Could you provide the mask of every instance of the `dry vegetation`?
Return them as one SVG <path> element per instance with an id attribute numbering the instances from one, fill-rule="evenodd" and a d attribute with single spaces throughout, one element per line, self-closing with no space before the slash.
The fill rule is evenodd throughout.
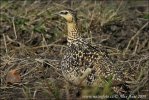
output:
<path id="1" fill-rule="evenodd" d="M 149 60 L 149 18 L 147 1 L 140 0 L 124 1 L 119 0 L 114 2 L 98 1 L 93 2 L 92 0 L 85 1 L 77 0 L 74 2 L 70 0 L 57 1 L 53 2 L 49 0 L 50 1 L 42 1 L 38 0 L 34 1 L 30 0 L 19 1 L 13 0 L 5 0 L 1 1 L 0 12 L 1 19 L 0 30 L 0 44 L 1 42 L 0 51 L 0 99 L 11 100 L 20 98 L 29 99 L 36 99 L 43 100 L 52 98 L 58 99 L 65 98 L 70 99 L 74 98 L 77 92 L 77 88 L 67 83 L 62 76 L 59 67 L 60 67 L 59 63 L 63 54 L 66 44 L 66 36 L 62 33 L 66 33 L 66 30 L 64 21 L 55 17 L 53 17 L 53 13 L 66 8 L 70 8 L 74 9 L 78 11 L 79 25 L 80 25 L 79 29 L 83 36 L 89 39 L 94 44 L 101 44 L 109 50 L 111 58 L 114 60 L 116 66 L 124 68 L 124 72 L 130 77 L 130 87 L 135 96 L 142 94 L 146 96 L 142 98 L 149 98 L 148 94 L 149 94 L 148 84 Z M 6 76 L 8 72 L 13 69 L 17 69 L 21 77 L 21 82 L 16 84 L 8 84 L 6 81 Z M 100 95 L 105 95 L 108 91 L 108 84 L 105 88 L 97 90 L 97 88 L 89 89 L 92 91 L 92 95 Z M 91 95 L 87 90 L 83 90 L 84 94 Z"/>

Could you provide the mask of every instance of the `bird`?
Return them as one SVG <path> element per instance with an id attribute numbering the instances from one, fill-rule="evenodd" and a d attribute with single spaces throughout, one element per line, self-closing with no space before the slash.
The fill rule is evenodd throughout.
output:
<path id="1" fill-rule="evenodd" d="M 111 78 L 115 83 L 115 80 L 121 82 L 122 80 L 122 85 L 118 88 L 125 87 L 124 84 L 123 79 L 124 81 L 123 75 L 121 71 L 115 67 L 114 68 L 113 62 L 107 53 L 107 51 L 97 46 L 92 45 L 87 39 L 82 37 L 81 34 L 78 29 L 77 16 L 77 12 L 73 10 L 69 9 L 65 9 L 55 14 L 60 16 L 66 20 L 67 28 L 67 47 L 65 51 L 64 50 L 64 55 L 61 61 L 61 70 L 64 78 L 69 82 L 74 85 L 79 86 L 89 86 L 93 84 L 94 84 L 95 80 L 101 78 L 102 80 L 106 80 L 109 78 Z M 115 89 L 115 90 L 119 91 L 116 89 Z"/>

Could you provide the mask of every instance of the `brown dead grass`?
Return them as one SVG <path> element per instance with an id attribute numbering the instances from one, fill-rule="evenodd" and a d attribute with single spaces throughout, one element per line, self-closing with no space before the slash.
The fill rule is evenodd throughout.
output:
<path id="1" fill-rule="evenodd" d="M 70 2 L 65 0 L 52 2 L 53 1 L 18 1 L 13 0 L 9 1 L 1 1 L 1 21 L 0 40 L 1 44 L 0 49 L 1 50 L 0 55 L 1 56 L 0 61 L 0 75 L 1 84 L 0 91 L 0 99 L 16 99 L 20 98 L 33 99 L 38 99 L 43 100 L 51 98 L 58 99 L 66 98 L 67 99 L 71 99 L 76 97 L 77 88 L 66 82 L 61 73 L 60 69 L 60 62 L 64 51 L 66 47 L 66 39 L 63 33 L 66 33 L 65 25 L 62 20 L 55 18 L 52 14 L 60 10 L 68 7 L 73 9 L 78 10 L 79 23 L 80 27 L 80 31 L 84 37 L 90 39 L 93 44 L 101 44 L 108 49 L 112 58 L 115 62 L 115 66 L 122 67 L 124 68 L 124 72 L 131 78 L 129 79 L 130 87 L 135 95 L 141 95 L 148 97 L 148 88 L 149 56 L 149 29 L 147 20 L 148 20 L 146 8 L 146 1 L 138 1 L 129 2 L 117 1 L 114 3 L 103 1 L 98 2 L 88 1 L 74 1 Z M 21 82 L 16 84 L 6 84 L 6 74 L 12 69 L 19 69 L 21 76 Z M 100 94 L 105 94 L 100 90 L 93 88 L 92 90 L 93 96 L 100 91 Z M 137 6 L 133 5 L 133 3 L 137 3 Z M 138 9 L 141 6 L 143 10 Z M 103 90 L 107 91 L 106 88 Z"/>

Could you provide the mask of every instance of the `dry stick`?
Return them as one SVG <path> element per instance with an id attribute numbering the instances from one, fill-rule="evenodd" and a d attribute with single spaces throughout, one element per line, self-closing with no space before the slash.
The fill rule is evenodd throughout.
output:
<path id="1" fill-rule="evenodd" d="M 122 7 L 123 1 L 124 0 L 122 0 L 119 5 L 115 12 L 111 14 L 112 15 L 108 18 L 107 22 L 111 20 L 114 16 L 118 14 L 118 10 L 119 12 L 121 5 Z"/>
<path id="2" fill-rule="evenodd" d="M 34 47 L 31 49 L 36 49 L 45 47 L 56 46 L 60 46 L 67 47 L 63 45 L 54 44 L 57 43 L 62 40 L 60 39 L 58 39 L 58 40 L 50 44 L 46 45 L 38 46 L 39 47 Z"/>
<path id="3" fill-rule="evenodd" d="M 3 35 L 4 42 L 6 54 L 8 54 L 7 43 L 6 42 L 6 38 L 4 34 Z"/>
<path id="4" fill-rule="evenodd" d="M 66 47 L 66 46 L 55 44 L 51 43 L 53 44 L 39 46 L 37 47 L 33 47 L 30 49 L 37 49 L 41 48 L 54 46 L 57 47 L 62 47 L 60 46 Z"/>
<path id="5" fill-rule="evenodd" d="M 34 32 L 32 30 L 30 38 L 24 43 L 27 43 L 32 40 L 32 39 Z"/>
<path id="6" fill-rule="evenodd" d="M 26 76 L 36 69 L 36 67 L 33 68 L 26 73 L 21 76 L 21 77 L 25 77 Z"/>
<path id="7" fill-rule="evenodd" d="M 91 13 L 91 16 L 90 21 L 88 25 L 86 25 L 88 29 L 89 29 L 89 28 L 91 25 L 93 21 L 94 17 L 95 5 Z M 91 42 L 92 43 L 93 43 L 92 38 L 93 40 L 93 37 L 91 33 L 93 33 L 91 31 L 87 30 L 89 34 L 89 38 Z"/>
<path id="8" fill-rule="evenodd" d="M 53 94 L 54 97 L 54 93 L 52 88 L 51 85 L 47 79 L 45 80 L 44 81 L 45 84 L 44 84 L 46 88 L 44 88 L 44 91 L 49 91 L 48 92 L 49 94 Z M 47 90 L 46 89 L 47 87 Z"/>
<path id="9" fill-rule="evenodd" d="M 149 79 L 148 79 L 149 70 L 145 70 L 145 69 L 144 70 L 143 69 L 141 70 L 140 74 L 137 80 L 137 82 L 139 82 L 139 84 L 137 85 L 137 87 L 133 90 L 133 93 L 135 93 L 142 88 L 145 86 L 146 83 L 149 81 Z M 143 79 L 141 79 L 143 75 L 144 77 Z M 144 71 L 146 71 L 144 72 Z M 146 72 L 146 73 L 145 72 Z M 144 73 L 145 73 L 145 74 Z M 145 76 L 144 75 L 145 75 Z"/>
<path id="10" fill-rule="evenodd" d="M 139 47 L 140 51 L 144 52 L 148 50 L 149 50 L 149 46 L 148 41 L 149 40 L 145 39 L 142 44 L 143 45 L 139 45 L 142 46 L 140 48 Z M 147 43 L 148 45 L 148 47 L 146 48 L 144 48 Z M 141 48 L 142 48 L 142 50 L 140 49 Z"/>
<path id="11" fill-rule="evenodd" d="M 130 46 L 131 42 L 135 39 L 137 35 L 139 35 L 140 32 L 147 26 L 149 22 L 145 23 L 136 33 L 133 37 L 132 36 L 123 54 L 124 56 L 125 54 L 128 50 L 128 49 Z"/>
<path id="12" fill-rule="evenodd" d="M 139 38 L 138 36 L 135 48 L 133 54 L 134 56 L 136 54 L 139 44 Z"/>
<path id="13" fill-rule="evenodd" d="M 21 44 L 21 43 L 16 41 L 12 39 L 7 35 L 6 36 L 7 39 L 10 43 L 7 44 L 13 43 L 11 42 L 18 43 L 20 46 Z"/>
<path id="14" fill-rule="evenodd" d="M 138 88 L 134 88 L 136 89 L 131 92 L 134 93 L 139 92 L 137 91 L 144 87 L 147 82 L 149 81 L 148 77 L 146 77 L 140 82 L 139 86 L 136 87 Z"/>
<path id="15" fill-rule="evenodd" d="M 15 37 L 15 41 L 17 38 L 16 29 L 14 21 L 14 16 L 12 20 L 13 28 Z"/>
<path id="16" fill-rule="evenodd" d="M 61 55 L 63 52 L 64 46 L 61 46 L 60 53 Z"/>
<path id="17" fill-rule="evenodd" d="M 56 72 L 59 76 L 63 76 L 58 72 L 58 69 L 56 68 L 51 64 L 47 62 L 42 59 L 37 59 L 39 58 L 35 59 L 35 61 L 37 61 L 41 63 L 45 63 L 51 66 Z"/>
<path id="18" fill-rule="evenodd" d="M 47 45 L 46 39 L 45 38 L 43 34 L 42 35 L 42 46 L 44 46 L 48 49 L 49 49 Z"/>
<path id="19" fill-rule="evenodd" d="M 33 98 L 34 100 L 38 91 L 38 89 L 36 88 L 33 94 Z"/>

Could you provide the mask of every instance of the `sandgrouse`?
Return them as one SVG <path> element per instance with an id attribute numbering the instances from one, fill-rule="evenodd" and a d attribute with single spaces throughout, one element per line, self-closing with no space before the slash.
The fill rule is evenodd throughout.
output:
<path id="1" fill-rule="evenodd" d="M 58 15 L 62 17 L 66 20 L 68 32 L 67 35 L 67 49 L 65 50 L 63 58 L 61 62 L 61 67 L 62 73 L 65 79 L 69 81 L 71 83 L 75 85 L 79 85 L 82 86 L 86 85 L 90 85 L 94 84 L 95 80 L 100 78 L 103 80 L 107 80 L 108 78 L 112 78 L 110 79 L 118 81 L 123 81 L 123 75 L 121 71 L 115 67 L 113 65 L 112 60 L 108 57 L 107 53 L 104 49 L 100 48 L 97 48 L 97 46 L 94 46 L 84 38 L 82 38 L 80 32 L 78 32 L 77 19 L 76 12 L 72 10 L 68 9 L 67 10 L 63 10 L 57 13 Z"/>

